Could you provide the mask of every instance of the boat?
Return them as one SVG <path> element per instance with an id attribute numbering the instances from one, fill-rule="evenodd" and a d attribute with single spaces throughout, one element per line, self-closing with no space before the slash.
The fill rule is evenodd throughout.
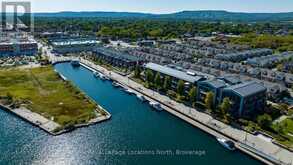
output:
<path id="1" fill-rule="evenodd" d="M 118 82 L 113 82 L 112 85 L 117 88 L 120 87 L 120 84 L 116 83 Z"/>
<path id="2" fill-rule="evenodd" d="M 99 74 L 100 79 L 104 81 L 105 79 L 106 81 L 106 76 L 104 74 L 100 73 Z"/>
<path id="3" fill-rule="evenodd" d="M 163 108 L 160 106 L 162 105 L 156 102 L 151 102 L 149 103 L 151 107 L 158 111 L 163 111 Z"/>
<path id="4" fill-rule="evenodd" d="M 80 64 L 79 60 L 71 60 L 71 65 L 75 67 L 79 67 L 80 65 Z"/>
<path id="5" fill-rule="evenodd" d="M 106 80 L 106 76 L 101 73 L 97 72 L 92 73 L 94 74 L 94 77 L 99 78 L 102 80 Z"/>
<path id="6" fill-rule="evenodd" d="M 110 77 L 106 76 L 105 75 L 105 80 L 111 81 L 112 79 Z"/>
<path id="7" fill-rule="evenodd" d="M 95 72 L 93 73 L 94 77 L 98 78 L 99 76 L 98 72 Z"/>
<path id="8" fill-rule="evenodd" d="M 223 138 L 217 138 L 217 141 L 223 146 L 227 149 L 231 151 L 234 151 L 236 149 L 235 146 L 234 142 L 231 141 Z"/>
<path id="9" fill-rule="evenodd" d="M 137 94 L 137 98 L 143 102 L 147 101 L 146 100 L 144 96 L 140 94 Z"/>
<path id="10" fill-rule="evenodd" d="M 125 92 L 129 94 L 135 94 L 133 93 L 135 92 L 130 89 L 125 89 Z"/>

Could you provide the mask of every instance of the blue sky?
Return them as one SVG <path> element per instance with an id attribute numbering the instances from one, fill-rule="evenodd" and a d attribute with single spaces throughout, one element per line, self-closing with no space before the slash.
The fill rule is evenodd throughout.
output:
<path id="1" fill-rule="evenodd" d="M 159 13 L 170 13 L 185 10 L 223 10 L 245 12 L 284 12 L 293 11 L 293 0 L 30 0 L 32 3 L 34 13 L 35 12 L 45 12 L 68 11 L 123 11 L 136 12 Z"/>

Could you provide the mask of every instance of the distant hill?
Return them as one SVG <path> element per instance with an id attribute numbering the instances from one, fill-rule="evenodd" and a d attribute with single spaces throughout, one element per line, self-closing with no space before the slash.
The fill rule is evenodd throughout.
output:
<path id="1" fill-rule="evenodd" d="M 40 17 L 94 17 L 107 18 L 105 17 L 114 18 L 145 18 L 152 17 L 155 15 L 153 14 L 138 13 L 132 12 L 60 12 L 56 13 L 34 13 L 35 16 Z"/>
<path id="2" fill-rule="evenodd" d="M 87 17 L 108 18 L 133 18 L 156 19 L 187 19 L 207 21 L 250 21 L 248 22 L 257 21 L 293 21 L 293 12 L 279 13 L 252 13 L 230 12 L 226 11 L 208 10 L 201 11 L 184 11 L 175 13 L 167 14 L 154 14 L 146 13 L 124 12 L 69 12 L 47 13 L 35 13 L 35 16 L 40 17 Z"/>

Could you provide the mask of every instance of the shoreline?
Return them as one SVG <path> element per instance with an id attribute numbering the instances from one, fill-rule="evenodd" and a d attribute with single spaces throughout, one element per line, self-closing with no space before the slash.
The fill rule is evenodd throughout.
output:
<path id="1" fill-rule="evenodd" d="M 2 104 L 0 104 L 0 108 L 9 113 L 31 124 L 32 125 L 37 127 L 49 134 L 53 136 L 56 136 L 73 131 L 74 130 L 82 127 L 86 127 L 92 125 L 108 120 L 111 118 L 111 114 L 104 109 L 100 106 L 98 104 L 99 108 L 101 108 L 105 111 L 107 115 L 103 116 L 100 116 L 93 119 L 87 123 L 77 124 L 72 127 L 74 128 L 66 129 L 62 129 L 59 131 L 55 132 L 55 130 L 61 127 L 59 124 L 53 121 L 48 119 L 37 113 L 31 111 L 24 107 L 16 109 L 13 109 Z"/>
<path id="2" fill-rule="evenodd" d="M 65 127 L 53 121 L 53 119 L 49 119 L 38 113 L 34 112 L 27 108 L 26 107 L 12 108 L 7 105 L 4 105 L 0 103 L 0 108 L 5 111 L 29 123 L 32 125 L 37 127 L 49 134 L 53 136 L 57 136 L 66 133 L 70 132 L 78 128 L 85 127 L 99 123 L 110 119 L 112 115 L 101 106 L 77 87 L 75 85 L 74 88 L 78 88 L 84 95 L 85 97 L 96 105 L 96 107 L 94 110 L 96 117 L 85 123 L 75 124 L 70 127 Z M 59 76 L 63 81 L 67 81 L 66 77 L 65 77 L 61 74 L 55 70 L 54 70 Z M 105 113 L 100 113 L 99 110 L 101 110 Z"/>
<path id="3" fill-rule="evenodd" d="M 60 125 L 54 122 L 49 120 L 42 116 L 29 110 L 25 108 L 25 109 L 22 108 L 18 109 L 13 109 L 9 107 L 2 104 L 0 104 L 0 108 L 5 111 L 27 122 L 37 127 L 38 127 L 44 131 L 52 135 L 56 135 L 55 134 L 52 130 L 52 129 L 56 129 L 57 127 L 52 126 L 51 129 L 49 127 L 45 127 L 44 125 L 49 122 L 53 122 L 55 126 L 60 126 Z M 36 118 L 39 117 L 47 121 L 44 123 L 42 123 Z M 25 110 L 26 111 L 25 114 L 20 111 Z M 29 114 L 32 116 L 28 116 Z M 34 115 L 36 116 L 32 117 Z"/>
<path id="4" fill-rule="evenodd" d="M 110 77 L 111 79 L 116 81 L 120 83 L 124 87 L 134 90 L 136 95 L 138 93 L 143 95 L 147 97 L 145 98 L 150 101 L 154 100 L 162 104 L 165 111 L 181 119 L 208 134 L 214 137 L 224 137 L 231 140 L 235 143 L 237 148 L 241 151 L 258 160 L 266 164 L 291 164 L 289 163 L 285 163 L 265 153 L 262 153 L 254 148 L 246 144 L 241 142 L 228 134 L 226 134 L 206 124 L 201 121 L 195 119 L 181 112 L 175 108 L 159 100 L 154 97 L 147 94 L 147 93 L 137 89 L 128 84 L 123 82 L 116 78 Z M 99 72 L 104 73 L 105 69 L 107 72 L 108 70 L 100 66 L 97 67 L 103 68 L 103 70 L 94 68 L 88 64 L 84 63 L 85 62 L 80 62 L 81 66 L 93 72 L 95 71 Z M 56 62 L 60 64 L 60 61 Z M 68 61 L 67 59 L 66 61 L 62 61 L 64 62 Z"/>

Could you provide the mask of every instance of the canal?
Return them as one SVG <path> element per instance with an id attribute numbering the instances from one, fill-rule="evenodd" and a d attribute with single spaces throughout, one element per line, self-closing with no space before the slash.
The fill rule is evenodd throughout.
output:
<path id="1" fill-rule="evenodd" d="M 160 164 L 223 164 L 252 165 L 261 163 L 238 151 L 234 152 L 228 151 L 218 144 L 214 138 L 189 124 L 165 112 L 160 112 L 152 111 L 148 104 L 140 101 L 134 96 L 129 95 L 121 90 L 114 88 L 110 82 L 104 81 L 94 78 L 90 71 L 82 67 L 78 68 L 74 68 L 68 63 L 54 65 L 56 69 L 92 98 L 96 101 L 112 114 L 112 120 L 88 127 L 78 129 L 70 133 L 54 137 L 49 135 L 38 128 L 4 111 L 0 111 L 0 164 L 98 164 L 102 165 L 107 164 L 139 165 Z"/>

